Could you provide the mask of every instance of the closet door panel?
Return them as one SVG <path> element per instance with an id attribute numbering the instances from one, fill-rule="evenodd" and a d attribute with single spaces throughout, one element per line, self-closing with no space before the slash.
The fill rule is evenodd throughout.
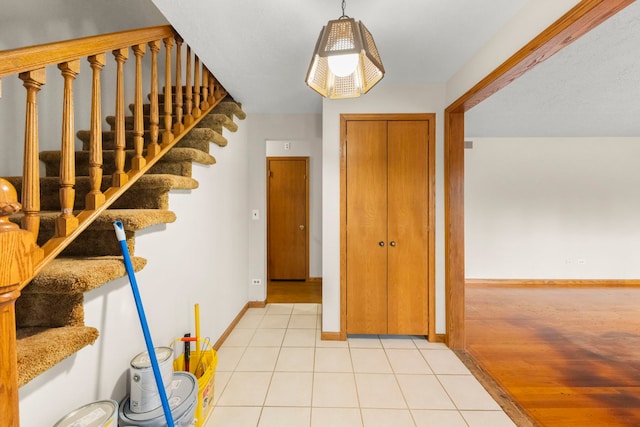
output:
<path id="1" fill-rule="evenodd" d="M 386 333 L 387 329 L 387 161 L 387 124 L 383 121 L 350 121 L 347 125 L 346 164 L 346 186 L 347 196 L 346 241 L 347 261 L 346 269 L 347 283 L 346 295 L 347 303 L 347 332 L 353 334 L 373 334 Z"/>
<path id="2" fill-rule="evenodd" d="M 428 121 L 389 121 L 388 128 L 388 236 L 389 241 L 388 256 L 388 334 L 428 335 L 428 167 Z"/>

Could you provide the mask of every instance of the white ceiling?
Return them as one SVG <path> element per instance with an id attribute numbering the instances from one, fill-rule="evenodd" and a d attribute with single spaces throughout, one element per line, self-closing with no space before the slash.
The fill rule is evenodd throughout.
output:
<path id="1" fill-rule="evenodd" d="M 640 2 L 636 2 L 620 13 L 478 106 L 468 112 L 466 121 L 467 135 L 478 136 L 632 136 L 640 135 L 640 29 Z M 184 36 L 248 113 L 277 114 L 321 113 L 321 97 L 305 85 L 304 80 L 313 49 L 322 26 L 341 15 L 341 0 L 238 0 L 219 2 L 212 8 L 210 2 L 190 2 L 188 6 L 176 5 L 175 0 L 153 0 L 170 22 Z M 386 76 L 372 91 L 383 85 L 410 83 L 446 83 L 522 6 L 527 0 L 347 0 L 346 14 L 364 23 L 373 35 L 386 70 Z"/>
<path id="2" fill-rule="evenodd" d="M 621 137 L 640 136 L 640 2 L 635 2 L 617 14 L 467 113 L 465 117 L 466 135 L 474 137 L 547 136 L 566 136 Z"/>
<path id="3" fill-rule="evenodd" d="M 248 113 L 321 113 L 321 97 L 307 86 L 304 81 L 313 50 L 322 26 L 341 15 L 341 0 L 238 0 L 219 2 L 212 8 L 210 2 L 190 2 L 189 7 L 176 6 L 175 0 L 152 0 L 174 26 L 201 55 L 227 89 L 241 102 Z M 410 83 L 444 83 L 471 58 L 474 53 L 524 4 L 526 0 L 347 0 L 345 14 L 363 22 L 373 35 L 387 73 L 378 85 Z"/>

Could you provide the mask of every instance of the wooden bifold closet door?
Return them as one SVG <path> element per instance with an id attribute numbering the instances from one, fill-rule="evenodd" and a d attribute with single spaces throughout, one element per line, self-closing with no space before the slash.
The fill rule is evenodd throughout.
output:
<path id="1" fill-rule="evenodd" d="M 427 335 L 429 324 L 428 302 L 429 248 L 428 230 L 429 220 L 429 158 L 429 120 L 354 120 L 346 122 L 345 164 L 346 187 L 346 331 L 350 334 L 404 334 Z"/>

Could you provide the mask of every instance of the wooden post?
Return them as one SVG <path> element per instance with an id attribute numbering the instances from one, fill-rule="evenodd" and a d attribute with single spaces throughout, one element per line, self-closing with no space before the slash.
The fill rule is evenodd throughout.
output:
<path id="1" fill-rule="evenodd" d="M 148 43 L 151 51 L 151 65 L 150 110 L 150 125 L 149 129 L 150 133 L 150 142 L 147 148 L 147 158 L 154 158 L 161 150 L 159 143 L 158 145 L 159 133 L 159 121 L 158 88 L 158 66 L 157 55 L 160 49 L 160 45 L 159 41 L 153 41 Z"/>
<path id="2" fill-rule="evenodd" d="M 103 174 L 102 137 L 101 88 L 100 73 L 105 64 L 105 54 L 88 56 L 88 60 L 93 71 L 91 107 L 90 142 L 89 153 L 89 173 L 91 189 L 85 199 L 85 208 L 88 210 L 94 210 L 105 204 L 105 196 L 101 191 L 102 178 Z"/>
<path id="3" fill-rule="evenodd" d="M 78 226 L 78 220 L 73 214 L 73 210 L 75 199 L 75 157 L 74 136 L 73 82 L 80 71 L 80 60 L 66 62 L 58 65 L 64 79 L 61 153 L 60 166 L 60 187 L 59 191 L 61 210 L 61 214 L 57 219 L 55 224 L 56 236 L 63 237 L 70 235 Z"/>
<path id="4" fill-rule="evenodd" d="M 143 109 L 142 67 L 142 59 L 146 50 L 146 44 L 139 44 L 132 47 L 136 59 L 135 84 L 134 124 L 134 149 L 135 153 L 131 163 L 132 170 L 141 170 L 146 164 L 146 159 L 142 156 L 144 145 L 144 132 Z"/>
<path id="5" fill-rule="evenodd" d="M 446 328 L 446 344 L 453 350 L 461 350 L 465 349 L 464 323 L 465 319 L 464 302 L 465 284 L 464 261 L 464 112 L 452 112 L 447 109 L 445 113 L 445 147 L 444 151 L 445 179 L 445 192 L 444 196 L 445 216 L 445 252 L 447 256 L 445 260 L 445 278 L 447 289 L 445 296 L 447 321 Z"/>
<path id="6" fill-rule="evenodd" d="M 128 58 L 128 48 L 117 49 L 112 52 L 115 58 L 117 65 L 116 90 L 115 127 L 115 170 L 112 175 L 112 185 L 115 187 L 122 187 L 128 180 L 128 175 L 124 172 L 126 140 L 125 139 L 125 101 L 124 78 L 124 64 Z"/>
<path id="7" fill-rule="evenodd" d="M 23 230 L 8 220 L 8 216 L 20 210 L 20 205 L 17 201 L 17 192 L 8 181 L 0 178 L 0 255 L 0 321 L 0 419 L 3 427 L 19 427 L 19 402 L 16 343 L 15 302 L 20 295 L 19 283 L 30 278 L 33 274 L 35 264 L 42 259 L 42 250 L 36 246 L 33 233 Z"/>
<path id="8" fill-rule="evenodd" d="M 164 129 L 162 137 L 162 144 L 168 144 L 173 140 L 174 136 L 172 132 L 172 91 L 171 64 L 171 50 L 173 43 L 173 38 L 164 38 L 165 51 L 165 80 L 164 103 Z"/>
<path id="9" fill-rule="evenodd" d="M 182 65 L 181 50 L 183 41 L 180 37 L 176 37 L 176 67 L 175 86 L 176 122 L 174 125 L 174 134 L 176 135 L 181 133 L 185 127 L 183 123 L 183 102 L 182 79 L 181 73 Z"/>
<path id="10" fill-rule="evenodd" d="M 22 207 L 24 214 L 22 221 L 22 228 L 33 233 L 36 240 L 39 233 L 40 219 L 39 215 L 40 207 L 40 188 L 39 155 L 38 114 L 37 95 L 42 85 L 46 84 L 46 71 L 44 67 L 36 70 L 20 73 L 19 78 L 24 81 L 23 85 L 27 90 L 25 129 L 23 174 L 22 203 Z"/>
<path id="11" fill-rule="evenodd" d="M 192 124 L 194 120 L 192 113 L 193 103 L 193 93 L 192 78 L 191 55 L 191 50 L 190 46 L 187 46 L 186 61 L 186 82 L 185 109 L 184 125 L 188 126 Z"/>

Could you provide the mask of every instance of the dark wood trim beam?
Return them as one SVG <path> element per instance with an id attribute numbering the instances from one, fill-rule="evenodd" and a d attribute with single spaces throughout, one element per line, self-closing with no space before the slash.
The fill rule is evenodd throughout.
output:
<path id="1" fill-rule="evenodd" d="M 445 275 L 447 342 L 452 349 L 464 349 L 464 196 L 464 113 L 559 51 L 633 2 L 635 0 L 583 0 L 449 106 L 445 111 L 445 255 Z"/>
<path id="2" fill-rule="evenodd" d="M 452 111 L 463 112 L 467 111 L 550 57 L 633 2 L 635 0 L 583 0 L 507 60 L 446 109 Z"/>

